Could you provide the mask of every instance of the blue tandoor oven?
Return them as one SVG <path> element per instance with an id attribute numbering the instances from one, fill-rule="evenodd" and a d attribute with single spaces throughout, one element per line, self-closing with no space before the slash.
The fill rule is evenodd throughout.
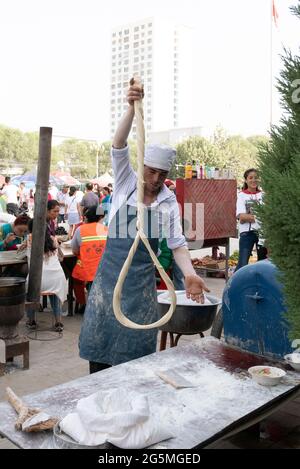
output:
<path id="1" fill-rule="evenodd" d="M 289 328 L 285 316 L 286 310 L 283 297 L 279 271 L 270 261 L 266 260 L 242 268 L 233 275 L 224 291 L 223 300 L 224 333 L 226 342 L 247 351 L 270 357 L 282 358 L 286 354 L 292 352 L 291 342 L 288 336 Z"/>

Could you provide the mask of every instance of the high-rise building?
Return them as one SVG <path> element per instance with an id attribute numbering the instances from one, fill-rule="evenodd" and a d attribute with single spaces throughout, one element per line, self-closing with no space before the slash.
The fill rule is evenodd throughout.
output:
<path id="1" fill-rule="evenodd" d="M 111 42 L 112 52 L 111 85 L 111 136 L 113 136 L 121 117 L 127 108 L 126 93 L 130 79 L 134 76 L 139 76 L 142 80 L 145 89 L 144 108 L 144 116 L 146 135 L 150 132 L 180 127 L 189 127 L 193 124 L 192 119 L 193 67 L 194 56 L 192 52 L 193 42 L 191 29 L 183 26 L 177 26 L 172 22 L 161 19 L 148 18 L 140 21 L 115 28 L 112 32 Z M 133 124 L 132 136 L 135 137 L 136 130 Z"/>

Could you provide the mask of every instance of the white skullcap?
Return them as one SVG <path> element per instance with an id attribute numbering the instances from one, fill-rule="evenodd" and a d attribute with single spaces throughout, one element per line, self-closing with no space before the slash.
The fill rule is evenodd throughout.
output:
<path id="1" fill-rule="evenodd" d="M 171 147 L 167 145 L 161 144 L 151 144 L 146 146 L 145 151 L 144 164 L 147 166 L 167 171 L 169 172 L 176 157 L 176 150 Z"/>

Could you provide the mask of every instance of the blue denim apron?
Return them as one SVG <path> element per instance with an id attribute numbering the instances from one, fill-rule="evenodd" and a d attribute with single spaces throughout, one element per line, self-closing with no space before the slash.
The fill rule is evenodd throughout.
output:
<path id="1" fill-rule="evenodd" d="M 137 330 L 126 328 L 116 320 L 112 307 L 113 293 L 121 270 L 134 240 L 132 236 L 128 236 L 128 230 L 134 226 L 135 233 L 136 208 L 124 203 L 118 211 L 110 224 L 106 247 L 89 295 L 79 339 L 80 357 L 90 361 L 112 365 L 116 365 L 156 352 L 157 329 L 145 330 Z M 123 287 L 121 303 L 121 308 L 124 314 L 132 321 L 142 324 L 148 324 L 158 320 L 158 313 L 155 274 L 155 269 L 150 256 L 144 244 L 140 241 Z M 145 219 L 148 227 L 148 238 L 153 251 L 157 254 L 158 248 L 158 212 L 147 208 Z"/>

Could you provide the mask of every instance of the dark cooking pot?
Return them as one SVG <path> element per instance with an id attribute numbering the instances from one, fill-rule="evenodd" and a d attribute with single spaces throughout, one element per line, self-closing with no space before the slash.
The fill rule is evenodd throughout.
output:
<path id="1" fill-rule="evenodd" d="M 221 304 L 221 300 L 211 295 L 206 295 L 206 297 L 212 304 L 200 304 L 190 300 L 187 300 L 185 296 L 185 291 L 176 291 L 177 301 L 177 305 L 172 317 L 164 326 L 160 327 L 160 330 L 170 332 L 181 334 L 195 334 L 206 331 L 211 327 L 219 306 Z M 168 292 L 158 294 L 159 313 L 161 317 L 168 312 L 170 304 Z"/>
<path id="2" fill-rule="evenodd" d="M 25 288 L 25 279 L 16 277 L 4 277 L 0 279 L 0 338 L 5 339 L 15 338 L 18 334 L 17 325 L 24 315 L 25 309 L 25 297 L 26 293 Z"/>

